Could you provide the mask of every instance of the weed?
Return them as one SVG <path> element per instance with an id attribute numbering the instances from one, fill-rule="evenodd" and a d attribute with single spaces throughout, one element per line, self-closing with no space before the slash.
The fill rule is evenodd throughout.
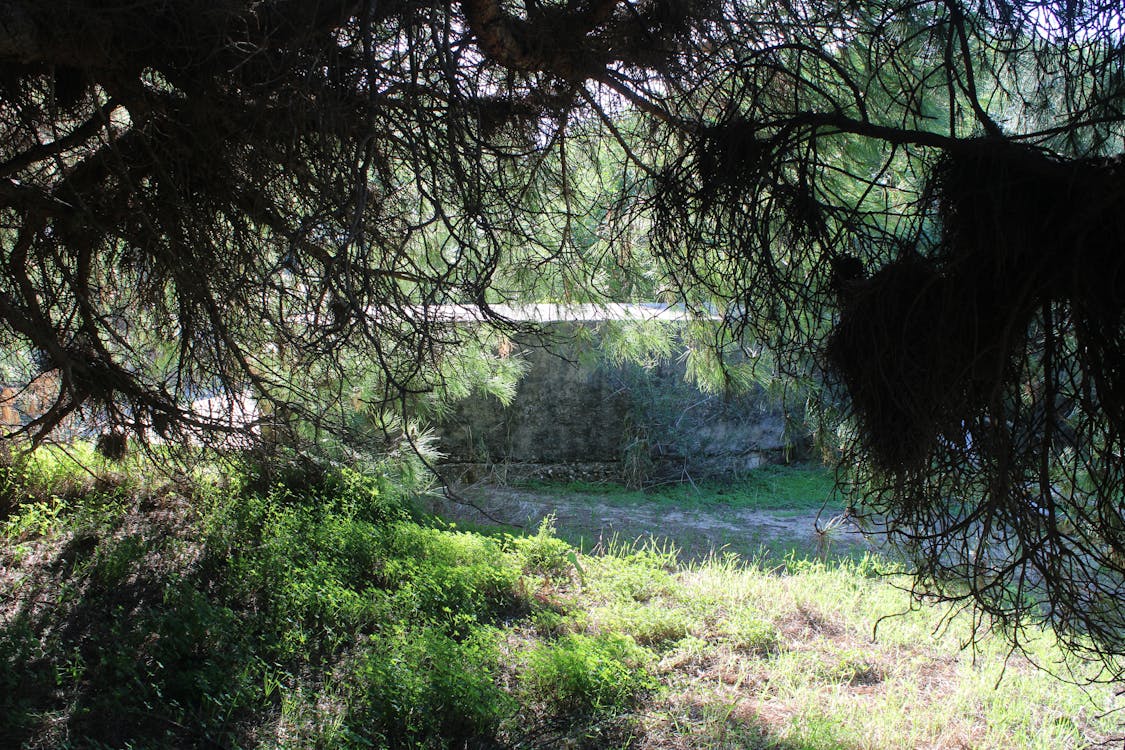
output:
<path id="1" fill-rule="evenodd" d="M 347 724 L 353 734 L 365 737 L 375 745 L 412 746 L 434 746 L 461 745 L 475 738 L 491 736 L 502 721 L 516 709 L 513 699 L 496 685 L 496 677 L 499 666 L 499 631 L 492 628 L 477 628 L 463 641 L 455 641 L 439 629 L 428 627 L 417 629 L 400 627 L 371 637 L 351 677 L 354 687 Z"/>
<path id="2" fill-rule="evenodd" d="M 592 571 L 588 589 L 593 596 L 611 601 L 616 600 L 625 601 L 646 602 L 658 596 L 674 594 L 679 587 L 670 569 L 674 555 L 663 554 L 651 548 L 642 546 L 634 551 L 627 551 L 628 547 L 611 544 L 604 555 L 591 559 L 588 568 Z"/>
<path id="3" fill-rule="evenodd" d="M 644 693 L 655 688 L 657 684 L 650 667 L 653 661 L 653 655 L 628 636 L 615 633 L 605 633 L 596 635 L 568 634 L 554 642 L 537 644 L 525 657 L 521 688 L 527 699 L 540 706 L 549 717 L 563 717 L 619 714 L 631 710 Z"/>
<path id="4" fill-rule="evenodd" d="M 775 625 L 755 612 L 742 609 L 720 623 L 718 630 L 736 651 L 759 656 L 766 656 L 777 652 L 781 645 L 781 633 Z"/>
<path id="5" fill-rule="evenodd" d="M 882 681 L 884 676 L 881 668 L 871 660 L 870 654 L 858 649 L 851 648 L 836 653 L 820 664 L 816 674 L 828 682 L 852 685 L 871 685 Z"/>
<path id="6" fill-rule="evenodd" d="M 581 624 L 573 617 L 549 607 L 539 607 L 534 609 L 531 615 L 531 622 L 537 634 L 544 638 L 556 638 L 567 633 L 574 632 Z"/>
<path id="7" fill-rule="evenodd" d="M 660 650 L 685 637 L 696 628 L 696 623 L 687 610 L 669 605 L 665 602 L 651 602 L 641 603 L 631 602 L 615 602 L 605 607 L 595 609 L 592 614 L 592 620 L 601 631 L 622 633 L 631 637 L 639 644 Z"/>
<path id="8" fill-rule="evenodd" d="M 684 565 L 669 545 L 612 540 L 583 558 L 554 536 L 550 521 L 528 538 L 488 536 L 410 518 L 393 470 L 371 477 L 334 470 L 267 478 L 234 474 L 155 510 L 129 491 L 138 478 L 76 496 L 37 488 L 9 518 L 1 542 L 0 745 L 18 747 L 256 747 L 260 748 L 459 747 L 870 747 L 1079 748 L 1110 738 L 1118 700 L 1111 685 L 1080 691 L 1008 653 L 1000 639 L 984 639 L 970 655 L 958 648 L 972 626 L 971 618 L 911 606 L 892 567 L 873 557 L 835 562 L 794 557 L 769 565 L 726 554 Z M 1023 641 L 1037 663 L 1056 664 L 1061 656 L 1052 637 L 1030 633 Z"/>
<path id="9" fill-rule="evenodd" d="M 18 512 L 9 517 L 2 527 L 2 533 L 4 537 L 14 540 L 35 536 L 44 536 L 53 530 L 58 523 L 60 515 L 66 510 L 66 505 L 57 496 L 46 500 L 34 501 L 25 503 L 20 506 Z"/>
<path id="10" fill-rule="evenodd" d="M 566 576 L 577 561 L 570 545 L 556 537 L 555 520 L 554 515 L 548 515 L 541 520 L 536 535 L 514 539 L 514 543 L 522 558 L 522 568 L 525 573 L 542 575 L 550 579 L 558 579 Z"/>

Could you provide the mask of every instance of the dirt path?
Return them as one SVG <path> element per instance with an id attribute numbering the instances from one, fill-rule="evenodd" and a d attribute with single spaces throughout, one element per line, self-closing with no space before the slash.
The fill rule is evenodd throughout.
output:
<path id="1" fill-rule="evenodd" d="M 451 520 L 534 531 L 545 516 L 553 514 L 559 535 L 587 550 L 616 541 L 630 542 L 651 537 L 672 542 L 686 559 L 698 559 L 718 550 L 727 550 L 749 557 L 764 553 L 778 558 L 794 550 L 800 555 L 852 554 L 874 547 L 851 521 L 840 517 L 841 509 L 827 508 L 822 511 L 773 511 L 714 504 L 704 507 L 677 507 L 667 502 L 621 501 L 594 493 L 564 494 L 493 485 L 477 485 L 460 492 L 466 503 L 444 498 L 433 499 L 428 510 Z"/>

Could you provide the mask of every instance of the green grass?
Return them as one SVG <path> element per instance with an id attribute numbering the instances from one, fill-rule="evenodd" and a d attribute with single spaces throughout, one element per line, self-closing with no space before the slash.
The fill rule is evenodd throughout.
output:
<path id="1" fill-rule="evenodd" d="M 946 747 L 999 748 L 1081 748 L 1116 734 L 1114 686 L 1080 689 L 1037 669 L 998 638 L 983 638 L 975 652 L 960 649 L 973 624 L 966 614 L 945 621 L 943 610 L 913 608 L 884 563 L 872 557 L 828 563 L 791 558 L 778 568 L 727 555 L 684 563 L 667 544 L 617 542 L 587 556 L 556 537 L 550 519 L 526 537 L 470 532 L 407 512 L 409 484 L 393 465 L 371 477 L 341 470 L 270 477 L 249 467 L 228 467 L 215 483 L 179 488 L 133 476 L 53 493 L 36 468 L 22 465 L 10 486 L 21 499 L 4 522 L 0 556 L 0 748 L 436 748 L 489 747 L 800 749 Z M 1049 635 L 1029 632 L 1026 644 L 1036 661 L 1053 665 L 1061 656 Z M 793 478 L 762 472 L 756 502 L 816 476 Z"/>
<path id="2" fill-rule="evenodd" d="M 721 506 L 735 508 L 800 513 L 818 510 L 832 498 L 834 481 L 831 471 L 819 464 L 766 465 L 750 471 L 738 478 L 729 480 L 714 479 L 690 483 L 663 484 L 643 489 L 634 489 L 617 483 L 576 481 L 558 482 L 531 480 L 519 483 L 514 486 L 550 496 L 595 498 L 621 505 L 659 504 L 687 510 Z"/>
<path id="3" fill-rule="evenodd" d="M 496 492 L 487 487 L 475 489 L 472 497 L 485 507 L 500 507 L 490 515 L 534 525 L 538 518 L 518 518 L 530 506 L 554 517 L 558 536 L 584 552 L 599 552 L 611 541 L 625 540 L 631 543 L 653 538 L 679 549 L 684 559 L 702 559 L 718 551 L 732 551 L 746 558 L 780 561 L 795 551 L 802 556 L 861 557 L 870 546 L 857 536 L 845 534 L 846 529 L 817 533 L 815 519 L 823 526 L 846 509 L 835 493 L 832 472 L 819 464 L 795 464 L 786 466 L 762 466 L 729 481 L 714 480 L 652 487 L 642 491 L 611 483 L 527 481 Z M 481 532 L 497 526 L 469 515 Z M 449 504 L 448 511 L 465 518 L 464 509 Z"/>

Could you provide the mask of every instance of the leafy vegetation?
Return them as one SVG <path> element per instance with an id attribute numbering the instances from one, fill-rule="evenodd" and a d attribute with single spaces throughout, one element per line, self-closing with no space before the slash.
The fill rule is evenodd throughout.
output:
<path id="1" fill-rule="evenodd" d="M 342 469 L 271 473 L 249 464 L 210 467 L 192 482 L 161 479 L 154 472 L 94 467 L 96 478 L 64 454 L 43 452 L 6 467 L 9 504 L 0 549 L 0 742 L 5 747 L 104 748 L 624 747 L 875 748 L 934 746 L 1080 748 L 1113 734 L 1115 697 L 1110 687 L 1077 688 L 1010 654 L 1002 639 L 985 639 L 971 653 L 959 650 L 972 622 L 911 605 L 875 558 L 829 564 L 798 560 L 771 569 L 727 555 L 685 565 L 672 549 L 653 544 L 621 545 L 587 556 L 556 537 L 550 519 L 528 537 L 468 532 L 411 510 L 412 475 L 389 461 L 369 476 Z M 1027 646 L 1040 664 L 1056 666 L 1061 655 L 1048 634 L 1035 634 Z"/>

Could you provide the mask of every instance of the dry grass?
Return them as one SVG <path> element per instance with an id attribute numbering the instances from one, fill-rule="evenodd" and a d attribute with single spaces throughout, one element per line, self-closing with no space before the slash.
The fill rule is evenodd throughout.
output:
<path id="1" fill-rule="evenodd" d="M 960 647 L 969 625 L 956 618 L 942 628 L 940 610 L 910 608 L 907 595 L 863 565 L 826 566 L 812 563 L 781 572 L 714 561 L 676 572 L 658 594 L 636 605 L 632 620 L 621 617 L 629 596 L 607 596 L 604 584 L 597 598 L 576 590 L 573 595 L 585 608 L 584 628 L 640 628 L 655 609 L 666 619 L 680 618 L 689 625 L 683 637 L 649 643 L 660 655 L 658 670 L 663 688 L 652 695 L 640 712 L 637 747 L 649 749 L 704 748 L 779 748 L 783 750 L 941 748 L 1103 748 L 1121 731 L 1113 718 L 1098 718 L 1119 704 L 1111 686 L 1077 687 L 1036 668 L 1026 656 L 1009 654 L 1000 638 L 987 638 L 968 651 Z M 766 624 L 754 632 L 773 633 L 777 639 L 766 648 L 748 648 L 732 639 L 730 621 L 742 617 Z M 1031 641 L 1032 659 L 1049 664 L 1060 657 L 1047 635 Z M 598 560 L 588 563 L 592 578 L 600 575 Z M 874 628 L 880 616 L 902 613 Z"/>

